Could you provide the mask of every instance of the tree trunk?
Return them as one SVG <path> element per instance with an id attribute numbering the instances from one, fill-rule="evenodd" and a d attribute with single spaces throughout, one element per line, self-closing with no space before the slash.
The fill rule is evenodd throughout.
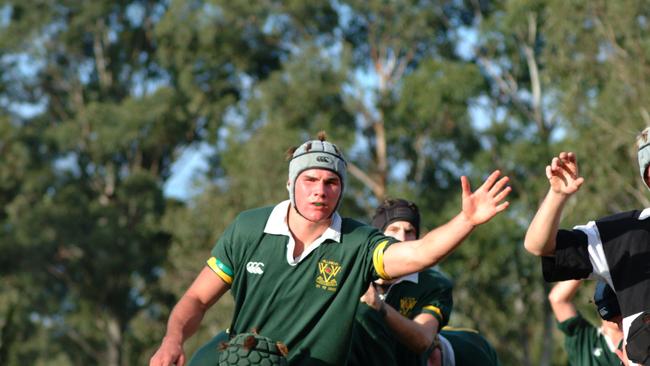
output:
<path id="1" fill-rule="evenodd" d="M 107 361 L 106 366 L 121 366 L 121 356 L 122 333 L 120 325 L 118 320 L 114 318 L 110 318 L 107 322 Z"/>

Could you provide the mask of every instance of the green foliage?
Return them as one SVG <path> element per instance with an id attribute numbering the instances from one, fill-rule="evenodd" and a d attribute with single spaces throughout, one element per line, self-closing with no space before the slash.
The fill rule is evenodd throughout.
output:
<path id="1" fill-rule="evenodd" d="M 419 203 L 426 227 L 433 228 L 454 216 L 460 208 L 460 174 L 469 175 L 474 188 L 491 170 L 500 169 L 511 178 L 510 209 L 496 220 L 475 231 L 441 266 L 456 282 L 453 324 L 478 328 L 496 346 L 504 365 L 561 364 L 565 358 L 546 303 L 547 286 L 541 280 L 538 261 L 523 251 L 522 240 L 527 226 L 547 188 L 544 168 L 554 154 L 569 150 L 577 152 L 586 182 L 578 197 L 568 203 L 562 225 L 569 226 L 611 213 L 650 204 L 635 163 L 634 135 L 650 122 L 648 109 L 650 42 L 647 35 L 650 7 L 643 1 L 380 1 L 156 1 L 6 1 L 0 9 L 0 153 L 0 276 L 0 364 L 85 364 L 112 365 L 145 364 L 162 338 L 168 313 L 209 256 L 210 249 L 233 217 L 242 210 L 287 199 L 285 151 L 324 129 L 360 173 L 350 174 L 342 214 L 365 219 L 383 195 L 406 197 Z M 211 147 L 210 168 L 195 180 L 200 193 L 184 202 L 164 198 L 162 190 L 180 153 L 199 144 Z M 207 339 L 229 325 L 233 299 L 227 294 L 207 315 L 197 335 L 185 344 L 188 355 Z"/>

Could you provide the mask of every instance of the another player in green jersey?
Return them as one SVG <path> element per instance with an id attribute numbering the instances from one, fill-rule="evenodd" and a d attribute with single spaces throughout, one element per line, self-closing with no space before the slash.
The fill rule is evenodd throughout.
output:
<path id="1" fill-rule="evenodd" d="M 620 348 L 623 340 L 623 333 L 620 327 L 622 318 L 615 292 L 603 281 L 598 281 L 594 297 L 594 301 L 602 321 L 599 326 L 595 326 L 584 318 L 577 310 L 572 300 L 582 281 L 578 280 L 569 280 L 559 282 L 553 287 L 548 296 L 551 307 L 558 323 L 558 327 L 565 336 L 565 349 L 568 355 L 570 365 L 579 366 L 597 366 L 620 365 L 620 360 L 615 351 Z"/>
<path id="2" fill-rule="evenodd" d="M 426 351 L 431 347 L 436 333 L 448 322 L 452 307 L 452 283 L 448 278 L 436 270 L 428 269 L 421 272 L 390 280 L 379 279 L 372 284 L 362 298 L 363 303 L 358 307 L 351 352 L 347 365 L 381 365 L 385 366 L 396 365 L 425 365 L 427 357 Z M 401 199 L 387 199 L 379 206 L 371 223 L 386 234 L 401 241 L 418 239 L 420 230 L 420 217 L 418 208 L 414 203 Z"/>
<path id="3" fill-rule="evenodd" d="M 493 346 L 477 331 L 472 329 L 448 327 L 444 327 L 439 334 L 440 352 L 431 354 L 428 366 L 474 366 L 478 365 L 485 366 L 499 366 L 500 362 L 497 354 Z"/>
<path id="4" fill-rule="evenodd" d="M 506 198 L 510 191 L 507 177 L 499 178 L 500 171 L 493 172 L 477 190 L 472 193 L 467 177 L 461 177 L 462 209 L 453 219 L 417 240 L 393 244 L 395 240 L 360 222 L 340 217 L 337 211 L 346 182 L 346 163 L 339 149 L 321 135 L 318 140 L 309 141 L 292 151 L 287 185 L 290 199 L 273 207 L 250 210 L 240 214 L 219 239 L 206 266 L 181 298 L 170 315 L 165 336 L 160 347 L 149 361 L 152 366 L 185 365 L 183 344 L 197 329 L 204 314 L 226 291 L 231 290 L 235 299 L 235 311 L 231 329 L 232 335 L 256 329 L 261 335 L 286 344 L 289 350 L 288 359 L 290 365 L 343 365 L 349 349 L 351 330 L 358 300 L 372 281 L 379 278 L 390 279 L 421 271 L 435 264 L 455 249 L 476 226 L 488 221 L 508 206 Z"/>

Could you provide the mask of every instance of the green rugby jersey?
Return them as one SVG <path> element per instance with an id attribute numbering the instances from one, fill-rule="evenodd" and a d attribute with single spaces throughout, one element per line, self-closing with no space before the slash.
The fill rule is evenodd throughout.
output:
<path id="1" fill-rule="evenodd" d="M 562 322 L 558 323 L 558 327 L 565 335 L 565 340 L 564 342 L 570 365 L 579 366 L 593 366 L 620 365 L 620 360 L 614 352 L 616 345 L 609 343 L 599 329 L 585 319 L 579 314 Z"/>
<path id="2" fill-rule="evenodd" d="M 426 365 L 426 354 L 417 354 L 411 351 L 403 344 L 399 342 L 380 314 L 365 303 L 361 303 L 356 313 L 351 352 L 348 365 Z M 411 319 L 422 313 L 427 313 L 436 317 L 441 327 L 447 324 L 453 306 L 452 293 L 452 283 L 445 275 L 434 269 L 429 270 L 403 277 L 389 288 L 386 294 L 385 302 L 397 310 L 404 316 Z"/>
<path id="3" fill-rule="evenodd" d="M 229 335 L 226 331 L 222 331 L 214 337 L 209 341 L 201 346 L 191 357 L 187 365 L 188 366 L 217 366 L 219 362 L 219 348 L 221 344 L 229 341 Z"/>
<path id="4" fill-rule="evenodd" d="M 447 340 L 453 349 L 454 359 L 455 363 L 451 366 L 474 366 L 478 365 L 485 366 L 499 366 L 500 364 L 496 351 L 493 347 L 478 331 L 470 329 L 446 327 L 440 332 L 440 336 Z"/>
<path id="5" fill-rule="evenodd" d="M 231 285 L 231 292 L 235 299 L 235 311 L 230 333 L 236 334 L 256 329 L 259 334 L 285 343 L 289 350 L 288 362 L 293 365 L 343 365 L 349 349 L 353 320 L 359 300 L 371 281 L 379 277 L 387 278 L 383 270 L 383 251 L 396 240 L 385 236 L 372 227 L 351 219 L 342 219 L 335 213 L 332 225 L 324 234 L 322 243 L 318 240 L 309 246 L 298 261 L 293 259 L 293 240 L 284 219 L 290 203 L 286 201 L 276 206 L 242 212 L 226 230 L 213 249 L 208 264 L 222 280 Z"/>

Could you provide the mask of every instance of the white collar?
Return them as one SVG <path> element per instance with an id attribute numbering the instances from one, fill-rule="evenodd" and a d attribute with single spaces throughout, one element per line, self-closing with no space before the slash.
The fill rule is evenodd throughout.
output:
<path id="1" fill-rule="evenodd" d="M 287 218 L 290 201 L 286 200 L 276 205 L 273 209 L 268 219 L 264 229 L 265 233 L 276 235 L 281 235 L 288 236 L 289 240 L 287 244 L 287 260 L 290 265 L 294 265 L 299 262 L 326 240 L 329 239 L 340 244 L 342 219 L 336 211 L 332 216 L 332 221 L 330 225 L 321 236 L 314 241 L 298 258 L 292 258 L 293 250 L 295 246 L 295 242 L 287 224 Z"/>
<path id="2" fill-rule="evenodd" d="M 403 276 L 396 280 L 394 283 L 395 284 L 399 283 L 403 281 L 408 281 L 418 284 L 419 277 L 419 273 L 416 273 L 418 272 Z"/>
<path id="3" fill-rule="evenodd" d="M 650 217 L 650 208 L 645 208 L 639 215 L 639 220 L 644 220 L 649 217 Z"/>
<path id="4" fill-rule="evenodd" d="M 388 288 L 384 294 L 380 295 L 381 298 L 383 296 L 382 300 L 386 298 L 393 287 L 401 282 L 406 281 L 412 282 L 416 284 L 418 283 L 419 278 L 419 274 L 418 272 L 407 275 L 403 276 L 397 279 L 392 283 L 390 284 Z"/>

